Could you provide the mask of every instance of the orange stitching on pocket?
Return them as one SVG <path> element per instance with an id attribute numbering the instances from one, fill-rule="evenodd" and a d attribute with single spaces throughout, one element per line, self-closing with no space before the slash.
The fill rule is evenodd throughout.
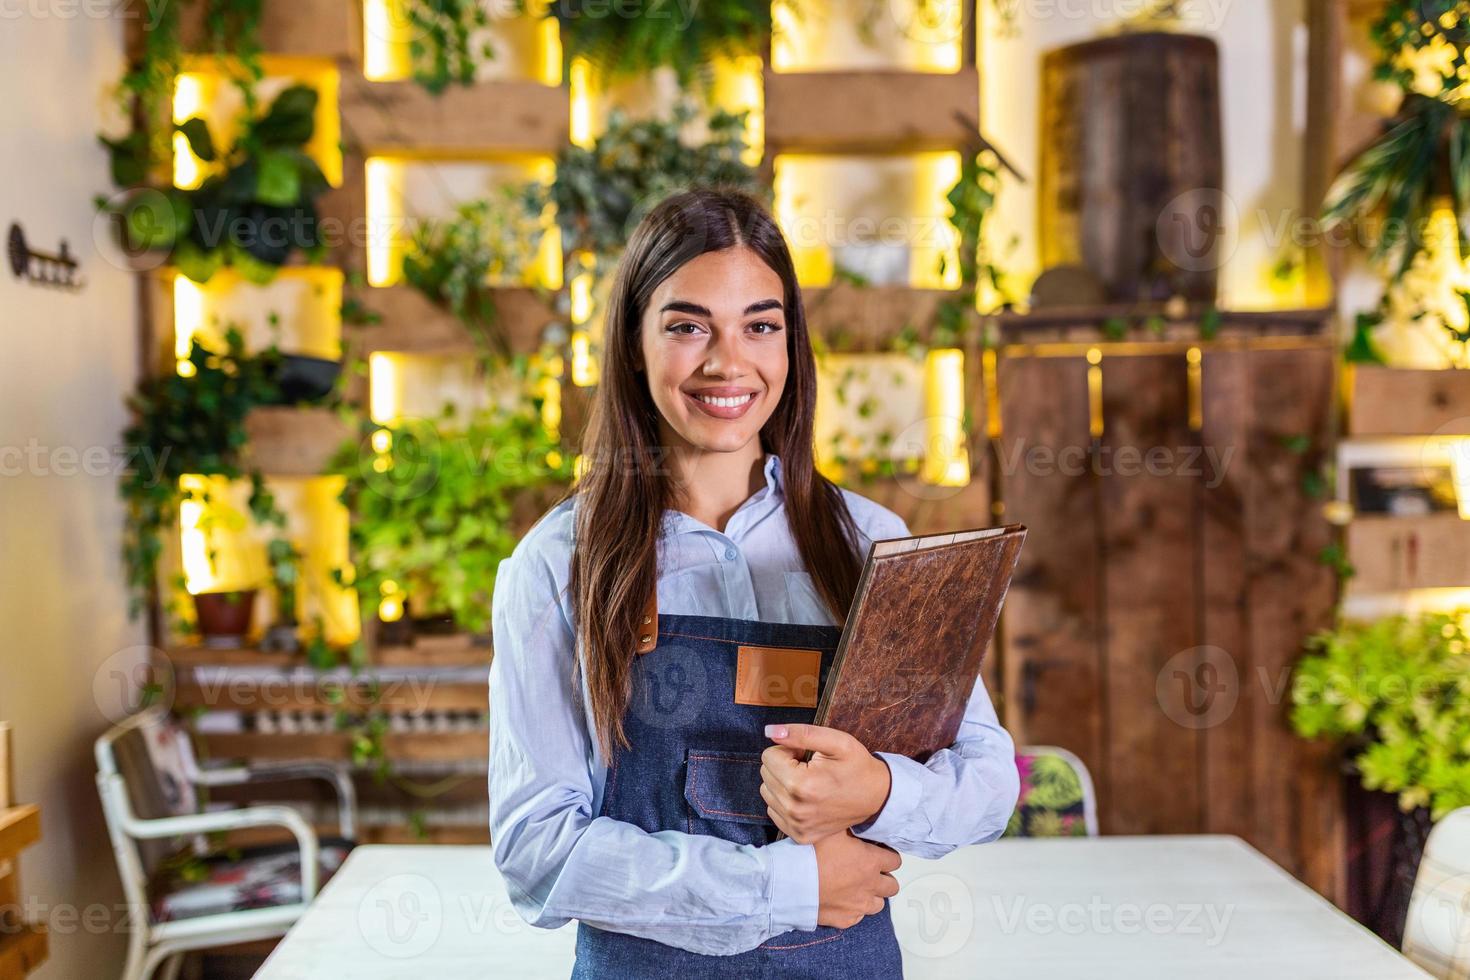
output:
<path id="1" fill-rule="evenodd" d="M 701 801 L 697 776 L 697 767 L 692 765 L 690 777 L 694 784 L 693 803 L 704 813 L 762 819 L 767 819 L 767 813 L 758 814 L 719 810 L 705 806 Z M 733 762 L 751 764 L 760 764 L 761 759 L 732 759 L 710 755 L 691 754 L 689 758 L 692 763 L 698 760 Z"/>
<path id="2" fill-rule="evenodd" d="M 844 938 L 846 934 L 846 930 L 841 930 L 837 934 L 821 939 L 814 940 L 802 943 L 783 945 L 763 944 L 757 948 L 781 951 L 798 949 L 820 944 Z"/>

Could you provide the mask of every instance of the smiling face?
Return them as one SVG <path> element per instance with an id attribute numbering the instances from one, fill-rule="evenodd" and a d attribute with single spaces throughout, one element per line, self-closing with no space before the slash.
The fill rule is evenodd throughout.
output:
<path id="1" fill-rule="evenodd" d="M 735 452 L 746 448 L 758 435 L 780 401 L 788 371 L 787 332 L 782 279 L 749 248 L 737 246 L 702 254 L 684 264 L 655 288 L 641 323 L 641 353 L 650 393 L 659 411 L 660 436 L 666 446 L 713 452 Z"/>

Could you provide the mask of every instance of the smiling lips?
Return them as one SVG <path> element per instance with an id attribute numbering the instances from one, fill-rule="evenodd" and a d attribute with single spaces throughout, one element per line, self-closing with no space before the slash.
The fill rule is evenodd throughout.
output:
<path id="1" fill-rule="evenodd" d="M 738 419 L 747 413 L 759 395 L 758 391 L 740 388 L 726 388 L 712 387 L 693 392 L 686 391 L 682 393 L 702 412 L 712 417 L 724 420 Z"/>

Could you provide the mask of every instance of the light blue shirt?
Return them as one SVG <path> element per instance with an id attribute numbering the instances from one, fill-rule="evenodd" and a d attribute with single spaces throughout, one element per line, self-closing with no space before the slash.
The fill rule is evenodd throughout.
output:
<path id="1" fill-rule="evenodd" d="M 599 815 L 607 768 L 597 745 L 584 683 L 575 686 L 573 611 L 568 584 L 575 497 L 548 511 L 499 566 L 492 604 L 493 650 L 490 678 L 489 814 L 494 857 L 519 915 L 534 926 L 556 928 L 575 918 L 601 929 L 640 936 L 699 953 L 722 955 L 743 952 L 786 930 L 817 928 L 818 876 L 814 847 L 787 838 L 765 846 L 744 845 L 712 836 L 668 830 L 651 833 L 626 822 Z M 802 562 L 786 520 L 778 456 L 767 454 L 764 485 L 734 512 L 722 533 L 679 511 L 667 510 L 660 544 L 657 588 L 659 613 L 834 626 Z M 982 679 L 974 687 L 956 743 L 921 764 L 906 757 L 878 752 L 892 771 L 890 796 L 873 821 L 853 827 L 854 834 L 905 853 L 933 859 L 961 845 L 991 841 L 1003 832 L 1020 792 L 1012 739 L 999 722 Z M 903 519 L 878 503 L 843 489 L 866 554 L 868 541 L 909 535 Z"/>

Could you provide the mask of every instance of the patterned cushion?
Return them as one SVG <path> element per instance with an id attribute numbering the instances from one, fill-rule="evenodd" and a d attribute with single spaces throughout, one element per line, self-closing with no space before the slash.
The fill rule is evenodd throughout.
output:
<path id="1" fill-rule="evenodd" d="M 1020 798 L 1002 837 L 1082 837 L 1088 834 L 1085 816 L 1085 797 L 1082 779 L 1070 761 L 1062 756 L 1042 752 L 1018 754 L 1016 760 L 1021 782 Z"/>
<path id="2" fill-rule="evenodd" d="M 213 856 L 198 860 L 183 859 L 170 862 L 169 871 L 154 890 L 153 913 L 155 921 L 161 922 L 297 903 L 302 897 L 299 850 L 294 843 L 247 849 L 228 856 Z M 322 884 L 339 868 L 354 845 L 351 841 L 331 837 L 322 840 L 319 853 Z"/>

